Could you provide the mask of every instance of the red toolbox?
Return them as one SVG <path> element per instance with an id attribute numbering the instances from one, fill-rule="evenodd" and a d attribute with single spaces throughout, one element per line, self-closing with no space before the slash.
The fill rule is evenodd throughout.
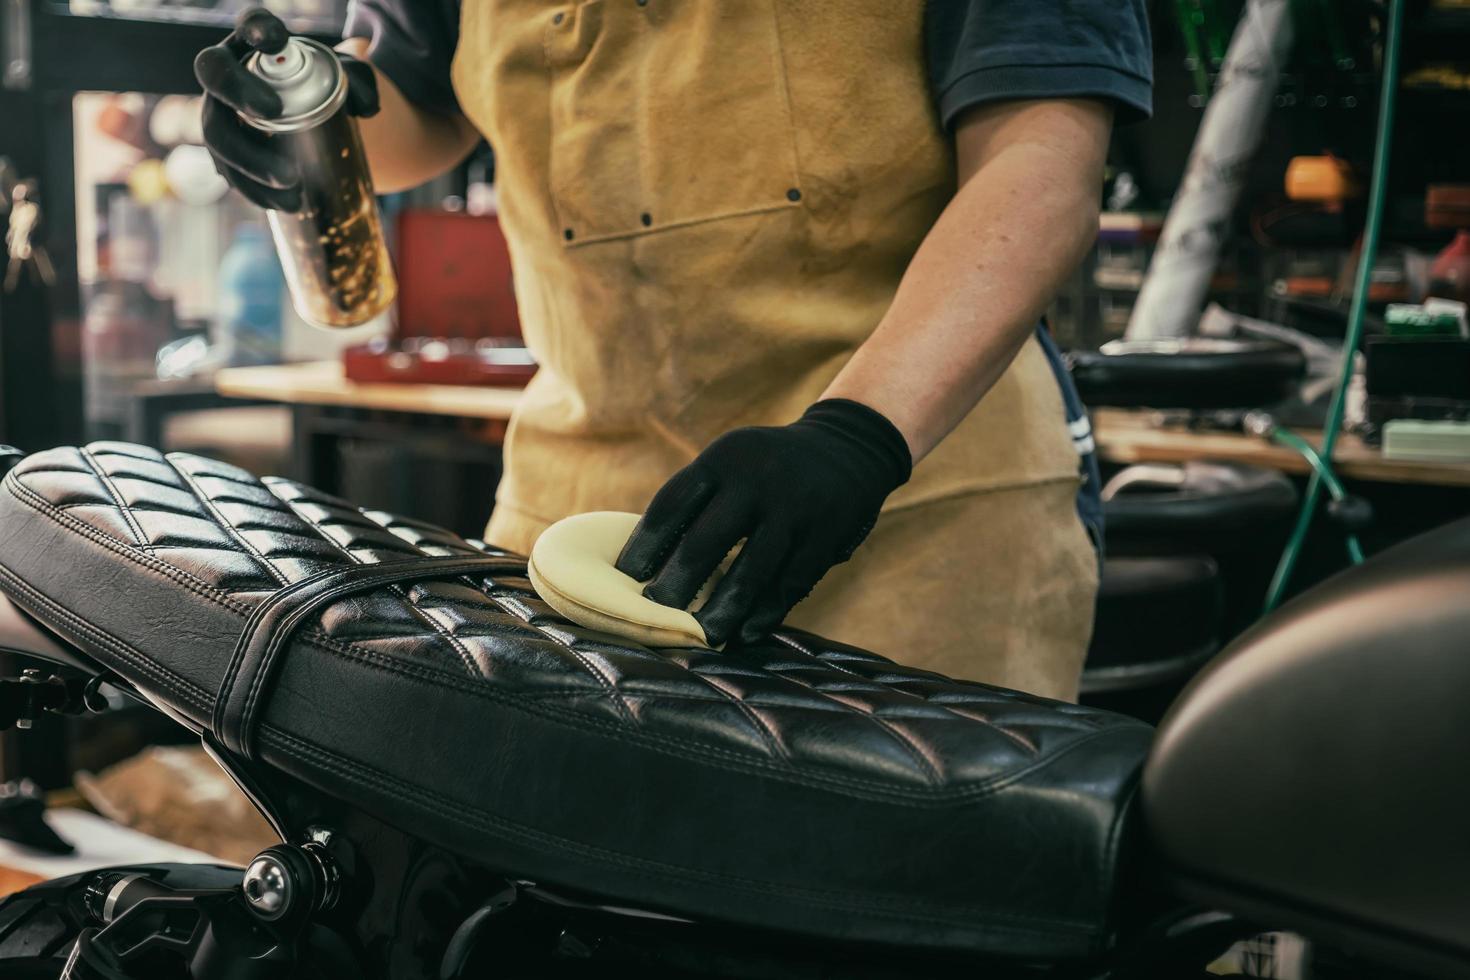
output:
<path id="1" fill-rule="evenodd" d="M 507 245 L 495 215 L 478 215 L 434 209 L 407 209 L 398 215 L 396 258 L 399 294 L 394 328 L 391 337 L 344 350 L 344 375 L 355 381 L 519 386 L 525 384 L 537 369 L 521 339 Z"/>

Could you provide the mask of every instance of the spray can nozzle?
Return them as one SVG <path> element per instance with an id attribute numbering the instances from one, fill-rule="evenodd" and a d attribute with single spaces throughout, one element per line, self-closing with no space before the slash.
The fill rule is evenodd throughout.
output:
<path id="1" fill-rule="evenodd" d="M 288 43 L 280 52 L 273 54 L 261 54 L 258 59 L 256 72 L 262 77 L 273 80 L 286 80 L 303 72 L 308 66 L 307 58 L 301 46 Z"/>
<path id="2" fill-rule="evenodd" d="M 247 123 L 270 132 L 296 132 L 319 125 L 336 112 L 345 100 L 347 81 L 335 53 L 324 45 L 306 38 L 292 37 L 276 53 L 256 52 L 246 60 L 248 70 L 269 85 L 279 95 L 283 107 L 280 115 L 273 118 L 263 118 L 241 113 Z"/>

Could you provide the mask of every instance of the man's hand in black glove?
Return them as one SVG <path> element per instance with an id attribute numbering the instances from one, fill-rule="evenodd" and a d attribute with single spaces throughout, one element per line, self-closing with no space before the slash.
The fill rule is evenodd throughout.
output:
<path id="1" fill-rule="evenodd" d="M 220 43 L 200 51 L 194 62 L 195 75 L 206 93 L 202 113 L 204 138 L 220 173 L 249 200 L 263 208 L 295 212 L 301 205 L 301 188 L 295 162 L 282 152 L 279 139 L 240 120 L 237 110 L 269 119 L 279 116 L 283 108 L 279 95 L 264 81 L 247 70 L 243 61 L 254 51 L 272 55 L 282 50 L 291 35 L 284 23 L 267 9 L 257 7 L 242 12 L 233 32 Z M 374 116 L 380 105 L 372 66 L 339 52 L 348 80 L 347 111 L 358 116 Z"/>
<path id="2" fill-rule="evenodd" d="M 745 543 L 708 602 L 695 615 L 714 647 L 733 637 L 751 643 L 772 630 L 833 565 L 846 561 L 872 528 L 884 499 L 909 478 L 912 462 L 906 439 L 886 417 L 858 402 L 832 398 L 816 403 L 796 422 L 783 427 L 742 427 L 717 439 L 659 490 L 617 561 L 618 569 L 647 584 L 645 596 L 672 607 L 686 608 L 732 548 L 744 538 Z"/>

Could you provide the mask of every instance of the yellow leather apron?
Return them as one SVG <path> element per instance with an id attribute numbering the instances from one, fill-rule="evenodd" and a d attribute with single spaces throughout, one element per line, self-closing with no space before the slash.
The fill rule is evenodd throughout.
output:
<path id="1" fill-rule="evenodd" d="M 881 319 L 914 252 L 954 191 L 954 149 L 938 125 L 922 52 L 923 3 L 871 0 L 465 0 L 453 81 L 462 107 L 496 150 L 501 222 L 509 240 L 524 334 L 542 367 L 508 431 L 505 469 L 486 539 L 524 554 L 544 527 L 566 515 L 600 509 L 641 511 L 661 484 L 718 435 L 741 425 L 790 423 L 819 395 Z M 1073 696 L 1091 621 L 1096 562 L 1073 505 L 1079 462 L 1066 430 L 1060 392 L 1034 339 L 967 419 L 914 472 L 852 560 L 829 575 L 787 621 L 918 666 L 1061 697 Z"/>

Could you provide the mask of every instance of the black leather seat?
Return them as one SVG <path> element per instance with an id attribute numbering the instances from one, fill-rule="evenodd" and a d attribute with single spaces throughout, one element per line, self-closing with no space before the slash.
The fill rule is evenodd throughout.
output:
<path id="1" fill-rule="evenodd" d="M 1113 340 L 1095 351 L 1071 351 L 1068 355 L 1070 369 L 1083 402 L 1091 407 L 1191 409 L 1252 408 L 1276 403 L 1289 397 L 1306 372 L 1306 357 L 1297 347 L 1272 341 L 1192 337 L 1166 340 Z"/>
<path id="2" fill-rule="evenodd" d="M 1208 554 L 1215 557 L 1257 549 L 1275 558 L 1279 553 L 1299 500 L 1292 481 L 1279 471 L 1244 464 L 1191 461 L 1182 463 L 1152 463 L 1129 466 L 1112 477 L 1103 489 L 1109 554 L 1148 555 Z"/>
<path id="3" fill-rule="evenodd" d="M 652 650 L 572 626 L 535 598 L 518 557 L 507 555 L 477 575 L 381 589 L 331 603 L 291 635 L 271 684 L 260 693 L 258 754 L 308 784 L 503 873 L 677 914 L 831 937 L 1029 957 L 1089 954 L 1108 944 L 1138 772 L 1152 729 L 1120 716 L 942 677 L 795 631 L 725 654 L 693 649 Z M 285 480 L 259 481 L 240 470 L 200 458 L 108 443 L 32 455 L 11 471 L 0 494 L 0 589 L 37 619 L 201 729 L 209 727 L 227 663 L 248 616 L 277 589 L 324 570 L 431 555 L 476 555 L 485 550 L 441 530 L 350 505 Z"/>

